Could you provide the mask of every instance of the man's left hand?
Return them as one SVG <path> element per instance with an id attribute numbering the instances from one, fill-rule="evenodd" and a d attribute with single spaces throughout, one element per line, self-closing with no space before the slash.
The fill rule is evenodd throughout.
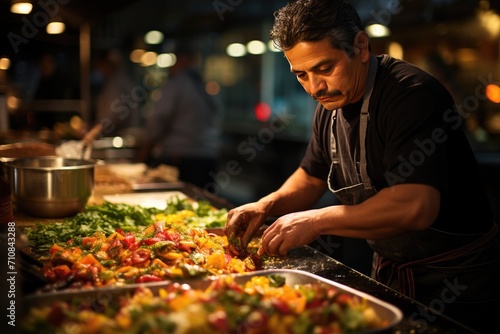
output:
<path id="1" fill-rule="evenodd" d="M 306 245 L 310 243 L 319 237 L 319 233 L 316 231 L 315 224 L 317 223 L 316 219 L 315 210 L 309 210 L 285 215 L 279 218 L 263 233 L 262 240 L 262 249 L 267 254 L 275 256 L 286 256 L 286 255 L 290 249 Z"/>

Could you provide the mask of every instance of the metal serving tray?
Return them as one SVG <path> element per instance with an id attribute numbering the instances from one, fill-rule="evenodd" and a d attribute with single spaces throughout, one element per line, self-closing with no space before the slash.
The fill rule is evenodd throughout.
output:
<path id="1" fill-rule="evenodd" d="M 387 326 L 374 330 L 364 331 L 361 333 L 378 333 L 388 331 L 399 323 L 402 319 L 403 315 L 400 309 L 375 297 L 347 286 L 301 270 L 287 269 L 276 269 L 272 270 L 264 270 L 243 274 L 236 274 L 232 275 L 236 283 L 243 284 L 255 276 L 260 276 L 279 275 L 285 278 L 287 284 L 292 286 L 298 284 L 316 284 L 323 283 L 343 290 L 351 295 L 360 297 L 366 299 L 368 303 L 374 310 L 380 319 L 387 321 Z M 60 291 L 48 294 L 29 295 L 24 298 L 24 309 L 27 310 L 32 307 L 36 307 L 49 305 L 55 302 L 67 301 L 84 303 L 99 310 L 119 296 L 131 294 L 139 287 L 148 287 L 154 294 L 158 293 L 159 289 L 166 288 L 175 283 L 173 281 L 166 281 L 162 282 L 155 282 L 140 284 L 133 284 L 121 287 L 110 287 L 97 289 Z M 221 277 L 212 277 L 208 278 L 176 281 L 176 283 L 187 284 L 194 289 L 204 289 L 208 287 L 212 281 Z"/>

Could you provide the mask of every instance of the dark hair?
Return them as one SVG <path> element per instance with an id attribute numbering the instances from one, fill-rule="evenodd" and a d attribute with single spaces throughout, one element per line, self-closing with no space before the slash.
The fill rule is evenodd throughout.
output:
<path id="1" fill-rule="evenodd" d="M 363 29 L 360 17 L 354 8 L 344 0 L 298 0 L 292 1 L 282 8 L 274 13 L 275 21 L 270 36 L 276 48 L 285 51 L 290 49 L 299 42 L 308 41 L 318 41 L 328 37 L 332 47 L 344 50 L 351 56 L 353 43 L 356 34 Z"/>

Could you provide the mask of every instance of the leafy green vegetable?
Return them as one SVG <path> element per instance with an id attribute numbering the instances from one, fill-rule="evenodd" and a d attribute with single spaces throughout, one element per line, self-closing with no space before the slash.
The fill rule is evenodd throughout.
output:
<path id="1" fill-rule="evenodd" d="M 34 227 L 25 228 L 25 232 L 28 238 L 30 247 L 35 254 L 39 255 L 46 254 L 54 243 L 61 245 L 72 239 L 77 244 L 81 243 L 81 238 L 94 235 L 99 232 L 108 235 L 114 233 L 118 227 L 125 232 L 137 232 L 154 223 L 155 214 L 174 214 L 182 210 L 189 210 L 195 212 L 195 216 L 187 218 L 186 225 L 192 227 L 207 228 L 220 227 L 224 226 L 227 216 L 227 209 L 220 209 L 214 210 L 208 201 L 200 201 L 193 203 L 188 199 L 181 199 L 177 197 L 167 202 L 166 209 L 149 208 L 133 205 L 105 202 L 100 205 L 88 205 L 84 211 L 61 222 L 50 224 L 38 224 Z"/>

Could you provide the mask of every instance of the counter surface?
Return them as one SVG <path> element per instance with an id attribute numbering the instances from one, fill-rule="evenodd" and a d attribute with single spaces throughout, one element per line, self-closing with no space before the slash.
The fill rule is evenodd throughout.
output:
<path id="1" fill-rule="evenodd" d="M 442 334 L 463 333 L 474 333 L 470 329 L 452 319 L 436 313 L 430 308 L 411 299 L 381 284 L 367 276 L 320 252 L 312 248 L 306 246 L 291 251 L 288 257 L 266 265 L 263 269 L 289 269 L 304 270 L 333 281 L 340 283 L 371 295 L 400 308 L 404 316 L 402 322 L 393 329 L 392 333 L 438 333 Z M 197 200 L 203 199 L 211 201 L 213 205 L 219 208 L 229 208 L 233 206 L 225 200 L 209 194 L 199 188 L 183 183 L 178 183 L 179 187 L 175 189 L 169 188 L 168 190 L 180 190 L 190 197 Z M 26 216 L 16 211 L 14 216 L 17 226 L 23 227 L 37 223 L 49 223 L 61 220 L 51 219 L 43 219 Z"/>

